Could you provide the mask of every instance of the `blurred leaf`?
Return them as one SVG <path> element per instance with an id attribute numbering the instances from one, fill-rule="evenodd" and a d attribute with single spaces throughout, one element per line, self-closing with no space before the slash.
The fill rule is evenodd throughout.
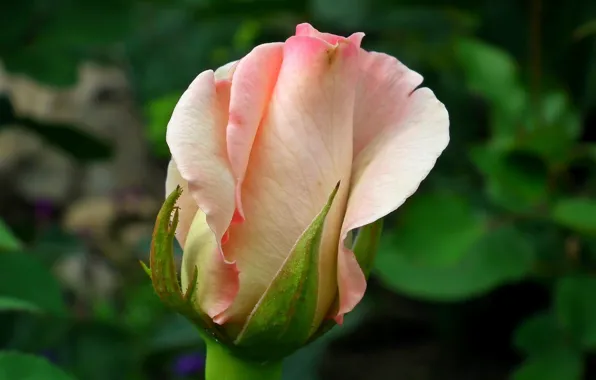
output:
<path id="1" fill-rule="evenodd" d="M 242 22 L 235 35 L 233 44 L 235 49 L 239 51 L 250 51 L 255 44 L 256 39 L 261 31 L 262 23 L 252 20 L 247 20 L 249 21 Z"/>
<path id="2" fill-rule="evenodd" d="M 465 75 L 468 86 L 472 91 L 481 95 L 490 104 L 490 128 L 492 133 L 490 143 L 494 149 L 505 152 L 516 147 L 521 135 L 528 127 L 525 122 L 529 113 L 529 97 L 527 92 L 522 86 L 518 77 L 518 67 L 513 58 L 505 51 L 478 40 L 464 38 L 458 41 L 456 45 L 456 55 Z M 544 139 L 539 136 L 540 141 Z"/>
<path id="3" fill-rule="evenodd" d="M 14 1 L 9 3 L 8 2 L 0 3 L 0 25 L 2 25 L 2 33 L 0 33 L 0 56 L 4 55 L 22 41 L 26 35 L 28 30 L 35 19 L 35 9 L 29 1 Z"/>
<path id="4" fill-rule="evenodd" d="M 140 359 L 141 350 L 136 346 L 132 336 L 125 331 L 115 326 L 99 323 L 85 322 L 75 326 L 72 332 L 71 344 L 66 348 L 70 350 L 67 356 L 71 358 L 72 371 L 78 378 L 86 380 L 130 380 L 139 369 L 141 364 Z"/>
<path id="5" fill-rule="evenodd" d="M 42 36 L 40 36 L 41 42 L 65 49 L 85 47 L 96 45 L 106 45 L 122 41 L 133 28 L 133 11 L 136 3 L 126 0 L 90 0 L 83 2 L 75 0 L 62 0 L 58 11 L 54 13 L 52 20 L 45 25 Z"/>
<path id="6" fill-rule="evenodd" d="M 147 131 L 149 139 L 153 147 L 153 151 L 159 156 L 165 157 L 169 157 L 170 155 L 169 149 L 166 143 L 166 128 L 175 107 L 181 95 L 179 92 L 171 95 L 164 96 L 149 102 L 147 108 L 148 127 Z"/>
<path id="7" fill-rule="evenodd" d="M 554 205 L 551 214 L 551 216 L 555 222 L 579 232 L 592 234 L 596 233 L 596 200 L 585 198 L 567 198 L 559 201 Z"/>
<path id="8" fill-rule="evenodd" d="M 125 299 L 125 307 L 121 315 L 117 317 L 128 327 L 130 331 L 145 335 L 151 335 L 155 333 L 155 323 L 165 314 L 165 308 L 157 296 L 150 282 L 125 289 L 126 294 Z"/>
<path id="9" fill-rule="evenodd" d="M 61 315 L 57 316 L 44 314 L 44 310 L 31 303 L 29 304 L 37 309 L 12 309 L 13 312 L 4 314 L 5 317 L 12 318 L 12 324 L 9 329 L 10 333 L 5 348 L 27 352 L 39 352 L 53 347 L 62 342 L 68 331 L 71 321 Z"/>
<path id="10" fill-rule="evenodd" d="M 583 360 L 581 352 L 576 351 L 568 348 L 562 348 L 537 356 L 532 356 L 523 363 L 521 367 L 516 370 L 513 376 L 513 380 L 583 380 Z"/>
<path id="11" fill-rule="evenodd" d="M 23 311 L 36 313 L 42 311 L 34 304 L 30 303 L 30 302 L 15 298 L 0 296 L 0 312 L 5 311 Z"/>
<path id="12" fill-rule="evenodd" d="M 216 60 L 213 53 L 217 49 L 223 47 L 227 49 L 232 45 L 239 24 L 236 20 L 229 18 L 214 20 L 205 20 L 206 15 L 200 14 L 201 21 L 197 23 L 186 9 L 168 8 L 154 14 L 150 13 L 144 17 L 146 24 L 140 26 L 144 33 L 138 33 L 130 36 L 126 44 L 127 57 L 133 70 L 132 75 L 134 81 L 138 88 L 143 100 L 153 100 L 176 93 L 181 94 L 200 72 L 209 68 L 213 69 L 230 61 L 240 58 L 244 52 L 232 54 L 231 50 L 226 56 L 218 56 Z M 227 9 L 236 9 L 236 6 L 224 5 Z M 246 2 L 247 6 L 253 6 L 254 2 Z"/>
<path id="13" fill-rule="evenodd" d="M 40 258 L 48 266 L 52 265 L 62 258 L 87 252 L 89 248 L 87 248 L 81 238 L 71 233 L 66 231 L 59 225 L 47 226 L 43 231 L 38 231 L 34 245 L 28 251 Z"/>
<path id="14" fill-rule="evenodd" d="M 66 308 L 58 282 L 52 275 L 49 270 L 40 263 L 36 258 L 31 255 L 22 253 L 6 253 L 0 255 L 0 268 L 2 268 L 2 276 L 0 276 L 0 296 L 17 299 L 30 304 L 34 305 L 45 312 L 58 315 L 64 315 L 66 312 Z"/>
<path id="15" fill-rule="evenodd" d="M 38 379 L 49 380 L 74 380 L 74 378 L 49 362 L 47 359 L 27 354 L 12 352 L 4 352 L 0 354 L 0 379 L 7 380 L 34 380 Z"/>
<path id="16" fill-rule="evenodd" d="M 432 266 L 440 266 L 452 264 L 459 261 L 483 235 L 486 229 L 486 221 L 482 215 L 478 215 L 469 203 L 462 197 L 451 195 L 434 194 L 432 195 L 420 195 L 413 197 L 406 206 L 397 213 L 400 223 L 394 234 L 395 249 L 413 264 Z"/>
<path id="17" fill-rule="evenodd" d="M 53 47 L 36 44 L 32 44 L 28 46 L 20 49 L 15 53 L 1 57 L 8 73 L 23 74 L 28 76 L 35 80 L 45 84 L 57 86 L 70 86 L 75 84 L 78 77 L 78 65 L 82 59 L 71 52 L 57 52 Z"/>
<path id="18" fill-rule="evenodd" d="M 594 19 L 579 26 L 574 32 L 574 38 L 579 40 L 587 37 L 591 35 L 596 34 L 596 19 Z"/>
<path id="19" fill-rule="evenodd" d="M 89 161 L 104 160 L 110 157 L 112 153 L 111 147 L 102 140 L 92 136 L 81 130 L 69 125 L 49 123 L 41 123 L 32 119 L 26 118 L 18 118 L 15 123 L 27 128 L 39 135 L 49 143 L 61 149 L 66 153 L 71 155 L 76 159 L 80 161 Z"/>
<path id="20" fill-rule="evenodd" d="M 134 3 L 126 0 L 89 1 L 61 0 L 50 6 L 40 1 L 34 2 L 25 9 L 8 12 L 12 17 L 8 25 L 15 24 L 9 31 L 13 39 L 6 41 L 4 49 L 0 49 L 0 54 L 8 72 L 24 74 L 40 82 L 56 86 L 71 86 L 77 81 L 79 63 L 90 57 L 91 49 L 100 46 L 104 46 L 122 41 L 132 27 Z M 21 27 L 13 20 L 20 20 Z M 107 24 L 104 20 L 111 20 Z"/>
<path id="21" fill-rule="evenodd" d="M 554 164 L 559 163 L 563 163 L 571 154 L 574 148 L 574 144 L 581 135 L 582 127 L 582 122 L 579 113 L 571 103 L 567 94 L 561 91 L 550 91 L 542 95 L 540 104 L 539 115 L 534 114 L 530 114 L 530 119 L 526 121 L 524 133 L 519 135 L 518 144 L 518 148 L 537 154 Z"/>
<path id="22" fill-rule="evenodd" d="M 507 102 L 511 101 L 511 96 L 519 91 L 518 88 L 517 67 L 513 59 L 505 52 L 495 47 L 478 40 L 466 38 L 461 38 L 456 45 L 456 56 L 466 75 L 469 87 L 483 96 L 492 103 L 502 108 L 506 108 Z"/>
<path id="23" fill-rule="evenodd" d="M 557 283 L 554 292 L 554 304 L 556 315 L 562 326 L 571 336 L 575 342 L 581 343 L 586 348 L 596 348 L 596 304 L 595 300 L 596 290 L 596 277 L 591 277 L 587 275 L 579 275 L 577 276 L 561 278 Z"/>
<path id="24" fill-rule="evenodd" d="M 517 147 L 521 135 L 527 127 L 524 121 L 524 116 L 528 113 L 529 103 L 528 94 L 523 88 L 516 86 L 511 89 L 507 97 L 499 100 L 499 102 L 492 104 L 490 119 L 490 130 L 492 134 L 490 142 L 494 147 L 503 151 L 510 150 Z"/>
<path id="25" fill-rule="evenodd" d="M 0 220 L 0 252 L 7 251 L 11 251 L 18 250 L 21 246 L 21 244 L 17 238 L 16 238 L 1 218 Z"/>
<path id="26" fill-rule="evenodd" d="M 548 185 L 547 173 L 544 167 L 538 168 L 534 165 L 528 168 L 515 160 L 515 156 L 486 146 L 476 146 L 469 151 L 472 161 L 484 176 L 486 181 L 486 190 L 490 199 L 497 204 L 511 211 L 527 211 L 537 206 L 546 200 Z"/>
<path id="27" fill-rule="evenodd" d="M 556 316 L 549 312 L 534 315 L 525 320 L 516 330 L 514 334 L 514 344 L 518 349 L 527 354 L 534 355 L 538 355 L 546 353 L 567 345 L 567 341 L 564 332 L 558 322 Z"/>
<path id="28" fill-rule="evenodd" d="M 396 239 L 396 235 L 386 234 L 382 240 L 375 268 L 375 272 L 386 285 L 395 290 L 413 296 L 430 300 L 454 301 L 480 295 L 500 285 L 520 280 L 531 272 L 533 264 L 534 253 L 532 247 L 521 233 L 512 227 L 502 227 L 489 232 L 476 243 L 458 262 L 448 266 L 438 267 L 426 266 L 412 261 L 410 257 L 403 254 L 399 249 L 399 243 Z M 429 240 L 433 239 L 430 234 Z"/>

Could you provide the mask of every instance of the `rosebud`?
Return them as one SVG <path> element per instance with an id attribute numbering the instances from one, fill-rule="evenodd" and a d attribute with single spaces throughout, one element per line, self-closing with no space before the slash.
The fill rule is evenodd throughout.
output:
<path id="1" fill-rule="evenodd" d="M 362 32 L 346 38 L 318 32 L 309 24 L 301 24 L 287 42 L 260 45 L 239 61 L 200 74 L 178 102 L 167 129 L 167 141 L 172 154 L 166 186 L 168 197 L 157 219 L 152 249 L 151 274 L 158 295 L 240 356 L 262 359 L 281 358 L 315 338 L 353 309 L 363 297 L 381 229 L 381 218 L 398 208 L 417 189 L 449 142 L 447 111 L 428 88 L 417 89 L 423 78 L 390 56 L 361 49 Z M 174 232 L 184 251 L 180 287 L 171 255 Z M 355 229 L 359 231 L 354 244 L 350 240 Z"/>

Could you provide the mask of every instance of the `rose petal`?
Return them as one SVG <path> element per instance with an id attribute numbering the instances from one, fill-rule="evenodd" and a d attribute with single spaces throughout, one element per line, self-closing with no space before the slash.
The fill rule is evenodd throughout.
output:
<path id="1" fill-rule="evenodd" d="M 188 184 L 188 191 L 201 211 L 195 214 L 195 221 L 198 215 L 203 215 L 217 245 L 214 251 L 202 248 L 205 243 L 192 242 L 191 236 L 203 236 L 203 230 L 193 231 L 194 222 L 186 236 L 183 259 L 186 263 L 205 262 L 201 267 L 201 288 L 210 290 L 199 294 L 199 301 L 205 312 L 214 318 L 231 304 L 237 291 L 238 277 L 235 263 L 226 261 L 221 250 L 221 242 L 231 222 L 235 208 L 235 185 L 228 162 L 225 141 L 225 128 L 227 124 L 227 110 L 229 103 L 231 81 L 227 80 L 216 81 L 212 70 L 200 74 L 183 95 L 177 104 L 167 128 L 166 139 L 180 175 Z M 206 273 L 219 273 L 219 276 L 203 275 Z"/>
<path id="2" fill-rule="evenodd" d="M 190 191 L 198 206 L 207 216 L 208 223 L 220 242 L 231 221 L 235 208 L 234 195 L 234 181 L 228 164 L 225 143 L 225 128 L 227 121 L 227 101 L 229 82 L 220 82 L 219 89 L 216 85 L 213 71 L 208 70 L 198 76 L 183 95 L 176 106 L 167 128 L 166 139 L 174 160 L 182 178 L 188 182 Z"/>
<path id="3" fill-rule="evenodd" d="M 239 61 L 238 60 L 236 61 L 232 61 L 227 64 L 220 67 L 216 70 L 214 75 L 216 80 L 232 80 L 232 78 L 234 74 Z"/>
<path id="4" fill-rule="evenodd" d="M 322 319 L 336 294 L 337 286 L 334 278 L 338 239 L 347 196 L 352 156 L 352 137 L 353 109 L 358 67 L 358 47 L 348 41 L 334 46 L 320 39 L 302 36 L 289 38 L 284 47 L 283 62 L 267 114 L 260 127 L 254 143 L 243 189 L 245 223 L 231 226 L 226 254 L 237 261 L 240 271 L 240 290 L 235 302 L 227 312 L 240 322 L 248 315 L 279 269 L 300 235 L 324 206 L 330 193 L 340 179 L 343 183 L 326 220 L 324 238 L 322 243 L 320 270 L 324 272 L 321 276 L 318 319 Z"/>
<path id="5" fill-rule="evenodd" d="M 236 264 L 225 262 L 218 243 L 206 220 L 206 215 L 199 209 L 194 216 L 186 241 L 183 257 L 181 275 L 182 290 L 186 291 L 196 268 L 198 268 L 197 286 L 195 292 L 195 296 L 201 309 L 217 323 L 222 325 L 227 319 L 221 315 L 232 303 L 239 289 L 239 278 Z"/>
<path id="6" fill-rule="evenodd" d="M 399 120 L 401 115 L 407 108 L 408 98 L 415 89 L 422 83 L 423 79 L 421 75 L 410 69 L 393 57 L 382 53 L 361 51 L 360 57 L 361 73 L 357 93 L 354 126 L 354 157 L 356 158 L 362 149 L 366 146 L 386 128 L 394 123 L 390 120 Z"/>
<path id="7" fill-rule="evenodd" d="M 193 198 L 188 191 L 188 184 L 180 175 L 173 159 L 168 166 L 168 172 L 166 180 L 166 195 L 171 194 L 177 186 L 181 186 L 183 191 L 177 203 L 179 210 L 179 220 L 176 232 L 176 236 L 184 251 L 181 269 L 181 284 L 185 293 L 190 281 L 193 277 L 195 268 L 201 268 L 200 275 L 197 280 L 197 287 L 195 295 L 202 310 L 219 323 L 225 322 L 217 316 L 230 305 L 238 291 L 239 282 L 236 264 L 226 264 L 220 252 L 214 235 L 206 222 L 205 214 L 199 210 Z"/>
<path id="8" fill-rule="evenodd" d="M 246 171 L 251 150 L 256 133 L 263 117 L 277 79 L 283 56 L 283 43 L 271 43 L 258 46 L 242 59 L 235 68 L 229 110 L 229 119 L 227 127 L 227 150 L 236 185 L 236 203 L 237 211 L 235 220 L 241 221 L 243 217 L 243 212 L 241 190 Z"/>
<path id="9" fill-rule="evenodd" d="M 438 101 L 432 91 L 426 88 L 411 92 L 418 85 L 420 77 L 386 55 L 371 53 L 363 59 L 365 69 L 357 97 L 355 133 L 355 160 L 353 166 L 351 191 L 342 231 L 338 264 L 338 279 L 340 302 L 337 318 L 352 310 L 364 294 L 366 283 L 364 276 L 353 254 L 343 243 L 349 231 L 376 221 L 398 208 L 418 187 L 422 180 L 426 177 L 449 142 L 449 117 L 444 105 Z"/>
<path id="10" fill-rule="evenodd" d="M 307 23 L 303 23 L 296 26 L 296 36 L 306 36 L 318 38 L 323 40 L 333 45 L 341 41 L 349 40 L 349 41 L 358 46 L 360 46 L 362 40 L 365 35 L 364 33 L 360 32 L 355 33 L 348 37 L 338 36 L 333 34 L 325 33 L 320 32 L 311 25 Z"/>

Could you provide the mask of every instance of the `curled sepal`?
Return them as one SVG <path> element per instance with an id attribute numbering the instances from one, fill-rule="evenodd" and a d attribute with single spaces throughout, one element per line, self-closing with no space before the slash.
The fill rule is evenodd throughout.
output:
<path id="1" fill-rule="evenodd" d="M 352 247 L 352 250 L 367 280 L 372 269 L 378 248 L 383 228 L 383 219 L 378 220 L 359 229 L 355 242 Z M 320 327 L 316 331 L 309 339 L 309 343 L 323 335 L 338 324 L 332 319 L 328 319 L 322 323 Z M 338 299 L 336 299 L 332 308 L 331 312 L 332 316 L 336 314 L 338 307 Z"/>
<path id="2" fill-rule="evenodd" d="M 277 354 L 292 351 L 305 344 L 313 328 L 313 324 L 318 297 L 319 267 L 319 249 L 325 220 L 339 188 L 339 182 L 330 195 L 326 204 L 300 237 L 279 271 L 253 310 L 242 330 L 236 339 L 235 345 L 256 347 L 260 350 L 272 349 Z"/>
<path id="3" fill-rule="evenodd" d="M 159 212 L 156 221 L 153 232 L 150 255 L 150 270 L 153 286 L 157 294 L 164 303 L 170 307 L 176 307 L 184 297 L 182 294 L 175 266 L 173 250 L 173 242 L 175 237 L 175 233 L 179 218 L 179 210 L 175 205 L 183 190 L 178 186 L 166 199 Z"/>
<path id="4" fill-rule="evenodd" d="M 150 277 L 156 293 L 164 304 L 175 311 L 183 315 L 209 335 L 218 340 L 224 340 L 223 336 L 218 331 L 210 318 L 200 311 L 198 307 L 194 307 L 193 301 L 197 283 L 198 269 L 194 270 L 192 279 L 188 288 L 183 294 L 179 281 L 175 263 L 173 244 L 175 237 L 175 233 L 179 218 L 179 213 L 176 203 L 183 190 L 178 186 L 166 199 L 158 214 L 153 232 L 150 255 L 150 269 L 143 263 L 141 263 L 144 270 Z"/>

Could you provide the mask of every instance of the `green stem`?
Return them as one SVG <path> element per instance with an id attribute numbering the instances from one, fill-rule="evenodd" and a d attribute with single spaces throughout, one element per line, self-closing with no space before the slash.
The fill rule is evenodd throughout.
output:
<path id="1" fill-rule="evenodd" d="M 282 365 L 281 361 L 265 363 L 254 362 L 241 359 L 234 356 L 223 346 L 214 342 L 207 343 L 207 354 L 206 363 L 205 380 L 280 380 L 282 375 Z"/>

